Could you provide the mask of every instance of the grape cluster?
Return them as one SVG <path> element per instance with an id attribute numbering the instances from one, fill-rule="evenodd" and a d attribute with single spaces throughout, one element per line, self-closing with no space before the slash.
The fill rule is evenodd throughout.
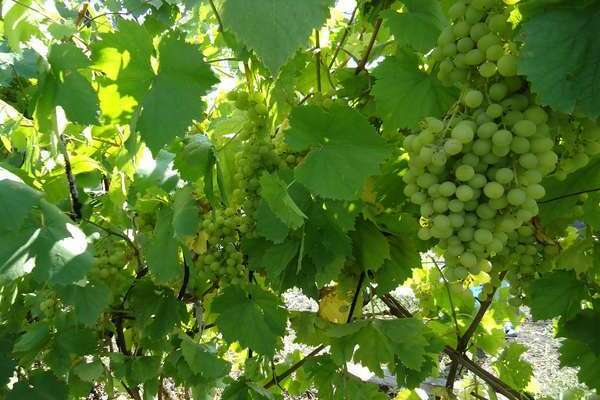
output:
<path id="1" fill-rule="evenodd" d="M 507 12 L 498 0 L 473 0 L 456 2 L 449 11 L 453 24 L 441 33 L 433 58 L 441 61 L 438 74 L 440 79 L 460 85 L 462 91 L 460 103 L 455 106 L 446 120 L 426 118 L 419 133 L 407 136 L 402 143 L 409 156 L 409 171 L 402 177 L 406 185 L 403 193 L 420 208 L 421 220 L 420 238 L 424 240 L 437 239 L 439 248 L 443 250 L 451 279 L 463 279 L 470 273 L 488 272 L 491 268 L 490 260 L 497 256 L 505 257 L 511 255 L 518 246 L 515 236 L 524 235 L 530 231 L 525 225 L 538 213 L 537 201 L 546 195 L 541 179 L 555 170 L 558 160 L 547 112 L 536 104 L 526 84 L 517 74 L 517 48 L 510 41 L 512 31 Z M 522 258 L 528 263 L 533 255 L 533 248 L 525 246 Z"/>
<path id="2" fill-rule="evenodd" d="M 244 257 L 240 249 L 241 236 L 252 237 L 254 233 L 254 220 L 259 201 L 260 176 L 263 171 L 271 171 L 281 164 L 281 159 L 276 153 L 273 141 L 268 132 L 268 110 L 264 98 L 258 93 L 249 94 L 242 91 L 228 93 L 228 100 L 234 102 L 236 108 L 246 113 L 247 119 L 241 130 L 232 140 L 236 141 L 238 146 L 234 156 L 235 167 L 234 180 L 234 187 L 227 207 L 216 208 L 206 213 L 202 222 L 201 230 L 207 235 L 207 250 L 197 258 L 196 265 L 199 269 L 198 279 L 218 282 L 222 285 L 240 283 L 247 278 L 248 271 L 244 264 Z"/>
<path id="3" fill-rule="evenodd" d="M 104 281 L 114 287 L 119 287 L 127 284 L 128 280 L 128 276 L 132 275 L 135 268 L 135 257 L 131 248 L 120 238 L 113 236 L 106 236 L 99 239 L 95 244 L 95 250 L 96 254 L 92 268 L 89 273 L 90 279 Z"/>
<path id="4" fill-rule="evenodd" d="M 438 38 L 437 45 L 429 55 L 431 61 L 439 63 L 439 67 L 437 75 L 442 82 L 450 85 L 471 80 L 484 81 L 498 76 L 513 77 L 517 75 L 517 64 L 516 45 L 510 41 L 513 35 L 512 24 L 508 21 L 509 13 L 501 0 L 467 0 L 455 2 L 448 11 L 452 24 L 441 32 Z"/>
<path id="5" fill-rule="evenodd" d="M 560 137 L 559 145 L 556 147 L 559 154 L 559 161 L 557 170 L 554 175 L 557 179 L 562 180 L 566 179 L 567 175 L 588 165 L 591 157 L 600 154 L 600 127 L 597 122 L 592 120 L 575 118 L 561 113 L 552 113 L 550 124 Z"/>

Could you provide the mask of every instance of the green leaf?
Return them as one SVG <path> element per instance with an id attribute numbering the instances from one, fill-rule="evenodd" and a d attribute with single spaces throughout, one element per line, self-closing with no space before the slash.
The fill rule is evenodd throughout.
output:
<path id="1" fill-rule="evenodd" d="M 296 107 L 292 112 L 290 119 L 290 128 L 287 133 L 286 139 L 293 151 L 311 150 L 295 170 L 295 178 L 315 194 L 327 198 L 347 200 L 356 199 L 367 177 L 378 174 L 380 165 L 390 154 L 391 149 L 377 133 L 366 118 L 357 111 L 343 106 L 334 106 L 327 112 L 315 106 Z"/>
<path id="2" fill-rule="evenodd" d="M 458 98 L 458 91 L 454 88 L 444 87 L 436 77 L 419 69 L 418 63 L 412 56 L 404 55 L 386 58 L 372 73 L 377 78 L 372 91 L 375 98 L 377 111 L 382 118 L 386 127 L 390 129 L 405 128 L 415 129 L 418 123 L 426 116 L 441 117 Z"/>
<path id="3" fill-rule="evenodd" d="M 95 360 L 91 362 L 82 362 L 73 368 L 73 373 L 83 381 L 93 383 L 97 381 L 97 379 L 101 377 L 105 370 L 102 362 L 98 360 Z"/>
<path id="4" fill-rule="evenodd" d="M 512 342 L 507 347 L 493 364 L 494 368 L 498 371 L 499 378 L 513 388 L 520 390 L 524 389 L 528 384 L 533 375 L 533 367 L 526 361 L 521 359 L 522 354 L 528 349 L 523 344 Z"/>
<path id="5" fill-rule="evenodd" d="M 14 353 L 34 353 L 34 355 L 47 343 L 50 338 L 50 328 L 48 324 L 44 322 L 39 322 L 29 326 L 23 335 L 21 335 L 14 345 L 13 350 Z"/>
<path id="6" fill-rule="evenodd" d="M 168 208 L 163 207 L 158 212 L 155 229 L 151 237 L 144 241 L 143 246 L 143 253 L 153 278 L 159 283 L 167 283 L 177 279 L 182 275 L 182 267 L 178 261 L 178 243 L 174 236 L 174 231 L 173 222 L 174 216 L 172 211 Z"/>
<path id="7" fill-rule="evenodd" d="M 259 262 L 261 266 L 266 270 L 269 277 L 274 281 L 278 280 L 289 264 L 296 255 L 298 255 L 299 245 L 298 241 L 287 240 L 283 242 L 284 243 L 271 245 L 265 250 Z"/>
<path id="8" fill-rule="evenodd" d="M 69 398 L 67 384 L 63 381 L 58 379 L 50 372 L 35 371 L 32 375 L 29 380 L 19 382 L 15 384 L 12 390 L 7 393 L 6 400 L 64 400 Z"/>
<path id="9" fill-rule="evenodd" d="M 71 121 L 87 125 L 96 123 L 99 111 L 98 98 L 96 92 L 89 81 L 78 71 L 90 66 L 90 61 L 81 49 L 70 43 L 63 43 L 61 44 L 55 44 L 50 48 L 48 58 L 53 70 L 52 74 L 56 83 L 55 90 L 55 105 L 60 106 L 64 109 L 67 118 Z"/>
<path id="10" fill-rule="evenodd" d="M 186 312 L 184 304 L 177 299 L 171 290 L 157 287 L 150 280 L 143 280 L 134 286 L 132 290 L 128 301 L 135 316 L 135 323 L 138 328 L 144 331 L 144 336 L 150 340 L 156 340 L 164 338 L 165 335 L 169 334 L 182 319 Z"/>
<path id="11" fill-rule="evenodd" d="M 21 182 L 7 179 L 2 179 L 0 182 L 0 219 L 2 223 L 1 229 L 11 231 L 19 229 L 32 208 L 38 204 L 42 194 Z M 0 172 L 0 178 L 2 177 Z"/>
<path id="12" fill-rule="evenodd" d="M 26 0 L 20 1 L 8 0 L 3 2 L 2 6 L 3 26 L 3 32 L 12 51 L 18 53 L 21 51 L 20 44 L 28 40 L 35 33 L 40 31 L 36 26 L 36 15 L 31 9 L 32 0 Z"/>
<path id="13" fill-rule="evenodd" d="M 527 293 L 529 306 L 534 320 L 549 319 L 560 316 L 569 318 L 579 311 L 581 307 L 581 302 L 585 297 L 585 291 L 583 283 L 577 279 L 575 272 L 571 271 L 554 271 L 544 274 L 542 278 L 534 280 L 530 285 Z"/>
<path id="14" fill-rule="evenodd" d="M 93 326 L 102 312 L 107 308 L 110 303 L 110 288 L 101 282 L 97 282 L 86 286 L 70 285 L 61 290 L 61 297 L 66 304 L 74 307 L 76 319 L 79 323 L 89 326 Z"/>
<path id="15" fill-rule="evenodd" d="M 375 272 L 375 280 L 377 283 L 378 292 L 385 293 L 390 291 L 403 284 L 408 278 L 412 276 L 412 269 L 421 267 L 421 260 L 419 252 L 416 247 L 412 238 L 405 236 L 397 236 L 389 239 L 390 251 L 390 257 L 384 262 L 382 267 Z"/>
<path id="16" fill-rule="evenodd" d="M 138 356 L 132 358 L 127 361 L 128 373 L 128 381 L 133 384 L 137 385 L 148 381 L 157 379 L 161 363 L 160 357 L 156 356 Z"/>
<path id="17" fill-rule="evenodd" d="M 255 286 L 249 288 L 247 293 L 237 286 L 229 286 L 212 302 L 212 311 L 218 314 L 216 322 L 227 342 L 238 342 L 242 345 L 266 356 L 273 357 L 277 346 L 285 332 L 287 313 L 277 297 Z"/>
<path id="18" fill-rule="evenodd" d="M 572 340 L 576 340 L 584 344 L 594 353 L 600 357 L 600 337 L 597 333 L 598 324 L 600 323 L 600 311 L 587 309 L 589 310 L 584 310 L 577 314 L 576 317 L 566 321 L 559 327 L 558 335 Z"/>
<path id="19" fill-rule="evenodd" d="M 212 167 L 216 161 L 213 144 L 206 135 L 196 134 L 185 138 L 185 145 L 176 155 L 174 165 L 179 172 L 182 178 L 190 182 L 195 181 L 202 177 L 204 177 L 212 171 Z"/>
<path id="20" fill-rule="evenodd" d="M 406 367 L 415 370 L 419 370 L 425 361 L 425 356 L 428 345 L 427 337 L 427 329 L 421 320 L 413 318 L 400 319 L 374 322 L 374 326 L 378 328 L 395 346 L 397 356 Z"/>
<path id="21" fill-rule="evenodd" d="M 181 345 L 181 350 L 184 358 L 193 372 L 199 374 L 207 379 L 219 379 L 227 375 L 230 370 L 230 364 L 220 358 L 211 351 L 207 345 L 196 343 L 187 336 L 181 335 L 182 342 Z"/>
<path id="22" fill-rule="evenodd" d="M 173 207 L 173 226 L 174 234 L 176 237 L 181 239 L 187 236 L 191 236 L 197 233 L 200 220 L 199 207 L 194 196 L 193 189 L 189 186 L 177 190 L 174 198 Z"/>
<path id="23" fill-rule="evenodd" d="M 570 113 L 575 111 L 583 113 L 592 118 L 600 116 L 600 70 L 596 67 L 600 62 L 600 44 L 597 39 L 600 34 L 600 7 L 593 1 L 588 7 L 580 8 L 575 4 L 539 14 L 524 22 L 521 27 L 521 38 L 524 44 L 519 58 L 519 72 L 525 75 L 530 82 L 532 89 L 537 95 L 538 102 L 559 111 Z"/>
<path id="24" fill-rule="evenodd" d="M 287 236 L 289 231 L 288 226 L 281 221 L 273 212 L 264 200 L 260 200 L 256 216 L 256 230 L 259 235 L 275 243 L 282 243 Z"/>
<path id="25" fill-rule="evenodd" d="M 377 271 L 384 263 L 386 259 L 390 259 L 390 246 L 386 237 L 371 221 L 361 220 L 358 224 L 355 232 L 353 235 L 354 245 L 357 253 L 356 257 L 361 266 L 366 270 Z"/>
<path id="26" fill-rule="evenodd" d="M 244 0 L 226 0 L 223 9 L 223 21 L 226 28 L 232 31 L 241 42 L 254 51 L 272 73 L 276 74 L 279 70 L 299 48 L 306 44 L 313 29 L 320 27 L 329 16 L 329 7 L 333 6 L 333 0 L 305 0 L 301 1 L 289 0 L 255 0 L 251 2 Z"/>
<path id="27" fill-rule="evenodd" d="M 436 0 L 402 0 L 407 8 L 400 13 L 390 10 L 385 11 L 383 15 L 386 23 L 398 44 L 402 46 L 410 46 L 422 53 L 426 53 L 436 45 L 438 35 L 446 23 L 442 10 L 440 2 Z"/>
<path id="28" fill-rule="evenodd" d="M 274 214 L 285 224 L 291 229 L 296 229 L 303 225 L 306 215 L 298 207 L 288 192 L 286 183 L 276 175 L 264 172 L 260 179 L 260 194 Z"/>
<path id="29" fill-rule="evenodd" d="M 118 86 L 118 91 L 121 96 L 131 96 L 137 100 L 141 100 L 148 89 L 154 77 L 154 73 L 151 63 L 151 57 L 154 53 L 153 38 L 146 28 L 133 21 L 118 19 L 116 32 L 103 32 L 99 34 L 100 40 L 92 43 L 92 59 L 94 66 L 104 72 L 108 78 Z"/>
<path id="30" fill-rule="evenodd" d="M 145 142 L 154 155 L 165 145 L 170 143 L 175 137 L 184 135 L 187 129 L 194 119 L 200 119 L 202 115 L 203 104 L 201 98 L 217 80 L 209 67 L 203 60 L 200 48 L 186 42 L 180 35 L 172 33 L 162 39 L 159 46 L 159 67 L 157 76 L 153 80 L 152 87 L 142 101 L 140 114 L 136 126 Z"/>
<path id="31" fill-rule="evenodd" d="M 89 249 L 86 236 L 61 210 L 42 199 L 40 206 L 44 219 L 44 225 L 39 234 L 33 247 L 36 255 L 36 267 L 33 272 L 35 279 L 39 282 L 48 282 L 59 285 L 67 285 L 78 281 L 85 277 L 87 273 L 91 268 L 93 263 L 93 257 Z"/>

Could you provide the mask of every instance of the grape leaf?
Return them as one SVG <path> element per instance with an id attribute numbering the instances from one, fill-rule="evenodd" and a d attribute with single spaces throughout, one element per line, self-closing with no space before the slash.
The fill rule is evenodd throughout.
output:
<path id="1" fill-rule="evenodd" d="M 191 182 L 205 176 L 211 172 L 211 168 L 216 161 L 213 144 L 206 135 L 196 134 L 185 138 L 185 145 L 175 156 L 174 166 L 179 172 L 183 179 Z"/>
<path id="2" fill-rule="evenodd" d="M 207 64 L 203 60 L 201 51 L 198 47 L 187 43 L 181 36 L 175 33 L 171 33 L 160 41 L 158 52 L 159 70 L 152 83 L 150 91 L 145 95 L 141 104 L 141 109 L 136 127 L 154 155 L 166 144 L 170 143 L 175 137 L 184 135 L 188 127 L 194 119 L 200 119 L 202 110 L 201 98 L 217 80 Z"/>
<path id="3" fill-rule="evenodd" d="M 14 353 L 36 353 L 47 343 L 50 338 L 50 326 L 45 322 L 38 322 L 27 327 L 25 333 L 21 335 L 14 345 L 13 350 Z"/>
<path id="4" fill-rule="evenodd" d="M 369 123 L 367 119 L 357 111 L 343 106 L 334 106 L 327 112 L 315 106 L 296 107 L 291 113 L 289 129 L 286 138 L 289 145 L 295 151 L 311 150 L 306 157 L 295 170 L 296 179 L 314 193 L 327 198 L 349 200 L 358 198 L 358 194 L 366 178 L 379 173 L 379 165 L 390 155 L 390 149 Z"/>
<path id="5" fill-rule="evenodd" d="M 89 81 L 81 72 L 90 66 L 90 61 L 81 49 L 70 43 L 53 44 L 49 51 L 48 60 L 52 68 L 52 81 L 55 85 L 49 85 L 48 90 L 55 90 L 54 97 L 55 105 L 60 106 L 64 109 L 66 115 L 69 120 L 83 124 L 93 124 L 97 122 L 97 117 L 99 112 L 98 97 L 94 89 Z M 45 96 L 52 96 L 46 91 Z"/>
<path id="6" fill-rule="evenodd" d="M 439 0 L 402 0 L 407 8 L 401 13 L 390 10 L 384 11 L 383 16 L 387 25 L 394 36 L 395 40 L 399 45 L 404 46 L 408 45 L 421 52 L 426 53 L 436 45 L 437 37 L 446 23 Z"/>
<path id="7" fill-rule="evenodd" d="M 0 220 L 3 221 L 2 226 L 2 230 L 15 230 L 21 227 L 25 219 L 33 207 L 38 204 L 41 197 L 41 193 L 36 191 L 22 182 L 3 178 L 0 182 Z"/>
<path id="8" fill-rule="evenodd" d="M 115 32 L 105 32 L 99 33 L 100 41 L 94 42 L 92 46 L 92 59 L 94 67 L 103 71 L 108 79 L 118 87 L 118 93 L 122 96 L 131 96 L 139 101 L 147 91 L 154 77 L 151 60 L 154 50 L 151 35 L 146 28 L 132 21 L 118 19 Z"/>
<path id="9" fill-rule="evenodd" d="M 567 112 L 581 112 L 592 118 L 600 116 L 600 70 L 596 67 L 600 62 L 600 44 L 597 39 L 600 34 L 600 8 L 597 3 L 591 3 L 588 7 L 580 8 L 576 6 L 565 7 L 538 14 L 522 23 L 520 37 L 524 44 L 519 59 L 519 72 L 525 75 L 530 82 L 540 104 L 547 105 L 558 111 Z"/>
<path id="10" fill-rule="evenodd" d="M 265 172 L 260 178 L 260 194 L 274 214 L 291 229 L 296 229 L 303 225 L 306 215 L 298 207 L 288 192 L 286 183 L 276 175 Z"/>
<path id="11" fill-rule="evenodd" d="M 143 246 L 143 253 L 152 276 L 158 283 L 166 283 L 179 278 L 182 272 L 182 268 L 178 261 L 178 243 L 174 236 L 173 217 L 173 213 L 170 209 L 163 207 L 158 212 L 155 229 L 151 237 L 144 241 Z"/>
<path id="12" fill-rule="evenodd" d="M 44 226 L 40 231 L 33 247 L 36 255 L 36 267 L 33 271 L 33 275 L 38 282 L 49 282 L 58 285 L 67 285 L 78 281 L 85 277 L 87 273 L 91 268 L 93 263 L 93 256 L 89 249 L 86 236 L 62 211 L 44 200 L 40 200 L 40 207 L 45 220 Z"/>
<path id="13" fill-rule="evenodd" d="M 298 49 L 306 43 L 312 30 L 321 26 L 329 15 L 329 7 L 333 6 L 333 0 L 305 0 L 301 1 L 289 0 L 226 0 L 223 9 L 223 22 L 226 28 L 232 31 L 240 41 L 255 52 L 272 73 L 276 74 L 279 70 Z"/>
<path id="14" fill-rule="evenodd" d="M 282 243 L 268 246 L 262 255 L 262 256 L 258 262 L 262 268 L 264 268 L 272 281 L 277 281 L 285 270 L 288 265 L 298 253 L 299 245 L 299 241 L 287 240 Z"/>
<path id="15" fill-rule="evenodd" d="M 89 326 L 94 325 L 100 315 L 103 311 L 110 303 L 110 289 L 104 283 L 99 282 L 84 286 L 74 285 L 70 285 L 61 290 L 61 295 L 65 304 L 69 305 L 74 307 L 76 319 L 79 323 Z"/>
<path id="16" fill-rule="evenodd" d="M 40 18 L 32 11 L 31 6 L 32 0 L 27 0 L 19 1 L 9 0 L 2 3 L 2 12 L 4 27 L 3 32 L 11 49 L 16 53 L 21 52 L 20 44 L 30 39 L 39 30 L 36 26 L 36 20 Z"/>
<path id="17" fill-rule="evenodd" d="M 185 360 L 194 373 L 199 374 L 208 379 L 218 379 L 227 375 L 230 370 L 230 364 L 223 360 L 213 353 L 207 345 L 194 342 L 192 339 L 184 335 L 180 335 L 181 339 L 182 339 L 181 348 L 182 353 Z"/>
<path id="18" fill-rule="evenodd" d="M 264 200 L 261 200 L 257 209 L 256 221 L 256 230 L 259 235 L 275 243 L 280 243 L 284 241 L 289 232 L 287 225 L 282 222 L 273 212 Z"/>
<path id="19" fill-rule="evenodd" d="M 399 319 L 384 321 L 377 321 L 372 324 L 393 343 L 397 355 L 401 362 L 408 368 L 415 370 L 419 370 L 425 361 L 425 357 L 429 343 L 427 337 L 429 333 L 427 328 L 422 321 L 414 318 Z"/>
<path id="20" fill-rule="evenodd" d="M 598 329 L 600 321 L 600 313 L 596 310 L 591 310 L 587 309 L 580 312 L 573 318 L 565 321 L 559 326 L 558 335 L 572 340 L 576 340 L 583 343 L 594 353 L 600 357 L 600 337 L 598 334 Z"/>
<path id="21" fill-rule="evenodd" d="M 212 311 L 218 314 L 216 322 L 222 333 L 225 340 L 229 342 L 239 342 L 242 346 L 247 347 L 261 354 L 271 357 L 275 354 L 275 350 L 285 332 L 287 313 L 277 297 L 256 286 L 252 286 L 248 289 L 248 293 L 236 286 L 229 286 L 212 302 Z"/>
<path id="22" fill-rule="evenodd" d="M 383 119 L 385 127 L 394 129 L 401 128 L 416 128 L 418 123 L 426 116 L 441 117 L 458 98 L 458 91 L 454 88 L 444 87 L 436 77 L 419 69 L 416 59 L 405 54 L 387 58 L 372 72 L 377 79 L 372 91 L 375 98 L 377 111 Z"/>
<path id="23" fill-rule="evenodd" d="M 38 370 L 33 373 L 28 380 L 17 382 L 12 389 L 6 396 L 6 400 L 21 400 L 25 399 L 30 400 L 63 400 L 68 398 L 69 391 L 67 385 L 64 381 L 58 379 L 50 372 L 40 371 Z"/>
<path id="24" fill-rule="evenodd" d="M 544 274 L 542 278 L 534 280 L 530 285 L 527 292 L 528 302 L 534 320 L 548 319 L 560 316 L 567 318 L 571 317 L 579 311 L 581 306 L 581 302 L 585 297 L 585 291 L 583 287 L 583 283 L 577 279 L 575 272 L 571 271 L 561 271 L 560 270 Z"/>
<path id="25" fill-rule="evenodd" d="M 505 349 L 493 364 L 494 368 L 498 371 L 499 378 L 510 386 L 518 390 L 524 389 L 528 384 L 533 375 L 533 369 L 530 363 L 520 358 L 527 349 L 525 345 L 519 343 L 511 342 Z"/>
<path id="26" fill-rule="evenodd" d="M 361 220 L 357 227 L 353 236 L 354 244 L 357 253 L 356 257 L 361 266 L 366 270 L 377 271 L 384 263 L 386 259 L 390 259 L 390 246 L 387 239 L 377 228 L 373 223 L 369 221 Z"/>
<path id="27" fill-rule="evenodd" d="M 199 208 L 193 193 L 193 189 L 189 186 L 179 189 L 174 196 L 173 207 L 173 233 L 177 238 L 182 239 L 187 236 L 191 236 L 197 233 L 200 221 Z"/>

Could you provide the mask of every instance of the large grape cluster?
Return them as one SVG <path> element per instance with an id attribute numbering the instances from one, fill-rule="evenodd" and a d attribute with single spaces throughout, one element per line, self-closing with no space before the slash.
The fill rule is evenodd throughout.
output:
<path id="1" fill-rule="evenodd" d="M 254 233 L 254 225 L 255 215 L 260 198 L 259 193 L 260 184 L 259 179 L 262 172 L 272 170 L 279 165 L 280 159 L 275 152 L 275 147 L 267 129 L 268 111 L 264 98 L 258 93 L 249 94 L 242 91 L 235 91 L 228 94 L 228 99 L 234 102 L 236 108 L 246 113 L 246 121 L 242 128 L 232 140 L 236 141 L 237 149 L 234 155 L 234 164 L 235 172 L 233 176 L 234 188 L 228 201 L 228 206 L 214 208 L 204 214 L 201 228 L 203 233 L 207 235 L 207 250 L 197 258 L 196 263 L 200 270 L 199 279 L 218 282 L 222 285 L 240 283 L 247 278 L 248 273 L 240 246 L 242 236 L 251 237 Z"/>
<path id="2" fill-rule="evenodd" d="M 404 192 L 412 202 L 420 207 L 421 225 L 419 236 L 422 240 L 436 239 L 445 256 L 450 278 L 461 279 L 472 273 L 491 270 L 491 258 L 510 255 L 516 243 L 515 235 L 528 233 L 526 225 L 538 212 L 537 201 L 546 195 L 541 179 L 555 170 L 559 156 L 553 151 L 554 142 L 546 111 L 536 104 L 525 82 L 517 76 L 517 48 L 510 40 L 512 36 L 512 25 L 507 21 L 508 12 L 501 2 L 492 0 L 474 0 L 456 2 L 450 10 L 452 25 L 441 33 L 433 58 L 440 61 L 438 76 L 442 79 L 458 85 L 462 91 L 460 101 L 445 120 L 426 118 L 419 133 L 408 135 L 402 145 L 409 154 L 409 170 L 403 177 L 406 184 Z M 524 261 L 528 261 L 534 250 L 525 246 Z"/>

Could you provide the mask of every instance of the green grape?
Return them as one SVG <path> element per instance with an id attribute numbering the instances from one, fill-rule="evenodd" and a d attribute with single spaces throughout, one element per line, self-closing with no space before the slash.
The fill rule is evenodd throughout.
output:
<path id="1" fill-rule="evenodd" d="M 518 206 L 523 204 L 526 200 L 527 196 L 524 190 L 517 188 L 513 188 L 508 191 L 507 195 L 507 199 L 508 203 L 514 206 Z"/>
<path id="2" fill-rule="evenodd" d="M 506 16 L 502 14 L 493 14 L 488 17 L 488 25 L 491 31 L 495 33 L 503 35 L 510 31 L 511 27 L 507 20 Z"/>
<path id="3" fill-rule="evenodd" d="M 433 207 L 431 203 L 427 202 L 428 203 L 425 203 L 420 206 L 420 214 L 425 217 L 430 217 L 434 212 Z"/>
<path id="4" fill-rule="evenodd" d="M 446 57 L 451 57 L 456 55 L 458 51 L 457 47 L 455 43 L 451 43 L 444 45 L 442 49 L 442 54 Z"/>
<path id="5" fill-rule="evenodd" d="M 552 150 L 552 149 L 554 145 L 554 141 L 551 139 L 546 137 L 543 137 L 539 138 L 533 138 L 531 141 L 531 151 L 535 153 L 541 153 Z"/>
<path id="6" fill-rule="evenodd" d="M 507 184 L 512 182 L 514 178 L 514 175 L 512 170 L 508 168 L 501 168 L 496 171 L 496 172 L 494 177 L 496 181 L 497 182 L 501 184 Z"/>
<path id="7" fill-rule="evenodd" d="M 478 65 L 484 62 L 485 60 L 485 53 L 481 50 L 477 48 L 478 49 L 473 49 L 466 53 L 465 57 L 465 61 L 468 65 L 472 65 L 473 66 Z"/>
<path id="8" fill-rule="evenodd" d="M 508 88 L 506 84 L 501 82 L 500 82 L 492 84 L 488 90 L 488 94 L 491 100 L 494 101 L 500 101 L 505 98 L 505 97 L 508 93 Z"/>
<path id="9" fill-rule="evenodd" d="M 455 192 L 456 190 L 456 186 L 453 182 L 447 181 L 440 184 L 439 191 L 440 195 L 447 197 L 448 197 L 452 196 Z"/>
<path id="10" fill-rule="evenodd" d="M 411 201 L 415 204 L 420 205 L 424 203 L 427 199 L 425 193 L 419 191 L 414 193 L 410 196 Z"/>
<path id="11" fill-rule="evenodd" d="M 483 156 L 487 154 L 491 151 L 491 146 L 492 148 L 491 142 L 488 140 L 478 139 L 473 142 L 473 144 L 472 149 L 473 153 L 479 156 Z"/>
<path id="12" fill-rule="evenodd" d="M 518 136 L 513 138 L 510 148 L 514 153 L 518 154 L 522 154 L 527 153 L 530 149 L 530 144 L 529 140 L 523 137 L 518 137 Z"/>
<path id="13" fill-rule="evenodd" d="M 513 125 L 513 130 L 517 136 L 528 137 L 535 135 L 536 131 L 536 124 L 531 121 L 527 120 L 521 120 L 517 122 Z"/>
<path id="14" fill-rule="evenodd" d="M 510 131 L 502 129 L 495 132 L 492 137 L 492 143 L 496 146 L 506 147 L 510 146 L 510 145 L 512 141 L 512 134 Z"/>
<path id="15" fill-rule="evenodd" d="M 445 215 L 436 215 L 433 219 L 433 227 L 438 229 L 442 229 L 442 230 L 450 228 L 450 222 L 449 218 Z"/>
<path id="16" fill-rule="evenodd" d="M 458 21 L 452 26 L 452 30 L 456 38 L 462 38 L 468 36 L 470 31 L 471 26 L 468 22 L 464 21 Z"/>
<path id="17" fill-rule="evenodd" d="M 478 206 L 476 210 L 476 214 L 482 219 L 490 219 L 496 216 L 496 210 L 487 204 L 483 203 Z"/>
<path id="18" fill-rule="evenodd" d="M 466 11 L 465 14 L 465 19 L 469 24 L 473 24 L 477 23 L 483 18 L 484 14 L 483 12 L 471 6 L 468 6 Z"/>
<path id="19" fill-rule="evenodd" d="M 436 118 L 428 117 L 426 118 L 425 119 L 425 125 L 427 129 L 434 133 L 440 133 L 444 128 L 444 123 L 440 120 Z"/>
<path id="20" fill-rule="evenodd" d="M 457 234 L 461 241 L 466 242 L 473 240 L 474 230 L 472 227 L 462 226 L 464 227 L 460 228 Z"/>
<path id="21" fill-rule="evenodd" d="M 519 166 L 520 164 L 523 168 L 530 169 L 534 169 L 539 166 L 538 165 L 538 159 L 536 155 L 532 153 L 524 153 L 526 154 L 522 154 L 519 158 Z"/>
<path id="22" fill-rule="evenodd" d="M 500 39 L 494 34 L 492 33 L 488 33 L 480 38 L 477 42 L 477 48 L 482 52 L 482 56 L 485 57 L 485 53 L 490 46 L 496 45 L 501 43 Z"/>
<path id="23" fill-rule="evenodd" d="M 456 192 L 456 196 L 459 200 L 463 202 L 467 202 L 473 198 L 474 196 L 474 192 L 472 188 L 470 186 L 466 185 L 461 185 L 457 187 Z"/>
<path id="24" fill-rule="evenodd" d="M 448 216 L 448 219 L 449 217 L 451 227 L 456 229 L 462 227 L 464 224 L 464 218 L 462 214 L 457 213 L 453 213 Z"/>
<path id="25" fill-rule="evenodd" d="M 467 181 L 471 179 L 474 175 L 475 173 L 473 167 L 469 165 L 461 165 L 456 169 L 455 174 L 455 175 L 459 181 Z"/>
<path id="26" fill-rule="evenodd" d="M 453 212 L 457 213 L 463 211 L 464 209 L 464 203 L 458 199 L 453 199 L 449 201 L 448 205 L 448 209 Z"/>
<path id="27" fill-rule="evenodd" d="M 518 60 L 516 56 L 510 54 L 506 54 L 500 58 L 497 62 L 498 71 L 500 75 L 507 77 L 511 77 L 517 75 L 517 64 Z"/>
<path id="28" fill-rule="evenodd" d="M 444 148 L 446 152 L 450 155 L 455 155 L 461 152 L 463 147 L 462 143 L 459 141 L 455 139 L 451 138 L 452 139 L 447 139 L 444 144 Z"/>
<path id="29" fill-rule="evenodd" d="M 503 48 L 500 44 L 495 44 L 490 46 L 489 46 L 486 51 L 486 59 L 490 61 L 495 62 L 499 60 L 505 53 L 504 49 Z"/>
<path id="30" fill-rule="evenodd" d="M 492 199 L 497 199 L 503 196 L 504 192 L 504 188 L 500 183 L 496 182 L 488 182 L 483 189 L 484 194 L 489 198 Z"/>
<path id="31" fill-rule="evenodd" d="M 543 178 L 543 174 L 539 171 L 534 169 L 530 170 L 528 170 L 523 172 L 522 176 L 519 179 L 521 182 L 531 184 L 536 184 L 541 182 Z"/>
<path id="32" fill-rule="evenodd" d="M 459 259 L 461 263 L 465 268 L 469 269 L 475 267 L 477 264 L 477 257 L 473 254 L 469 252 L 464 252 L 463 254 L 459 256 Z"/>
<path id="33" fill-rule="evenodd" d="M 470 32 L 470 37 L 475 41 L 477 41 L 482 37 L 488 33 L 489 33 L 489 29 L 487 25 L 485 23 L 479 22 L 472 25 Z"/>
<path id="34" fill-rule="evenodd" d="M 438 197 L 440 198 L 436 198 L 433 202 L 433 210 L 438 213 L 442 213 L 448 210 L 448 203 L 449 203 L 448 199 L 443 197 Z"/>
<path id="35" fill-rule="evenodd" d="M 497 70 L 496 64 L 488 61 L 480 65 L 478 69 L 481 76 L 485 78 L 490 78 L 494 76 L 496 74 Z"/>
<path id="36" fill-rule="evenodd" d="M 491 138 L 494 133 L 498 130 L 498 127 L 496 123 L 492 122 L 487 122 L 480 125 L 477 130 L 477 134 L 479 138 L 483 139 L 487 139 Z"/>
<path id="37" fill-rule="evenodd" d="M 511 110 L 506 113 L 502 119 L 502 122 L 506 125 L 511 127 L 520 121 L 523 120 L 524 116 L 521 112 L 513 110 Z M 507 106 L 507 102 L 503 102 L 503 106 Z"/>
<path id="38" fill-rule="evenodd" d="M 459 52 L 462 53 L 466 53 L 472 49 L 474 48 L 475 44 L 473 40 L 469 37 L 463 37 L 456 43 L 456 47 Z"/>
<path id="39" fill-rule="evenodd" d="M 474 154 L 470 153 L 468 153 L 464 155 L 461 160 L 463 164 L 469 165 L 473 167 L 477 166 L 479 162 L 479 157 Z"/>
<path id="40" fill-rule="evenodd" d="M 457 154 L 462 150 L 462 144 L 466 144 L 472 141 L 474 136 L 473 129 L 467 123 L 461 122 L 457 126 L 453 128 L 451 134 L 452 138 L 459 142 L 461 149 L 455 152 L 452 152 L 445 146 L 449 143 L 450 139 L 446 141 L 444 146 L 447 152 L 452 155 Z"/>
<path id="41" fill-rule="evenodd" d="M 474 233 L 474 240 L 478 243 L 484 245 L 486 245 L 492 242 L 493 238 L 492 234 L 489 230 L 485 229 L 477 229 Z"/>
<path id="42" fill-rule="evenodd" d="M 454 3 L 448 10 L 448 16 L 453 20 L 457 20 L 461 18 L 465 15 L 466 9 L 466 4 L 462 1 L 461 1 Z"/>
<path id="43" fill-rule="evenodd" d="M 463 100 L 465 104 L 466 105 L 470 108 L 476 108 L 480 106 L 483 100 L 483 95 L 480 91 L 474 90 L 469 90 L 465 95 Z"/>
<path id="44" fill-rule="evenodd" d="M 478 189 L 483 188 L 487 182 L 487 180 L 484 175 L 477 173 L 479 174 L 474 174 L 474 175 L 468 182 L 469 186 L 473 188 Z"/>

